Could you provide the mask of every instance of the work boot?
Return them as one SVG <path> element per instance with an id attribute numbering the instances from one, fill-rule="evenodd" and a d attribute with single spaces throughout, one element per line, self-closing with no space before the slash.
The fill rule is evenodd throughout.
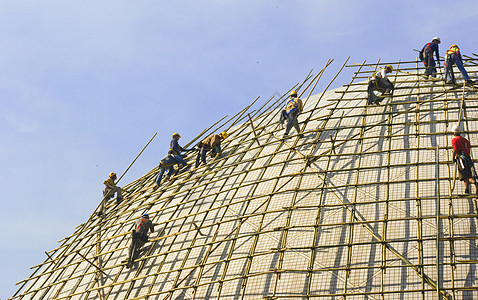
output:
<path id="1" fill-rule="evenodd" d="M 370 94 L 367 99 L 367 105 L 371 105 L 375 102 L 372 96 Z"/>
<path id="2" fill-rule="evenodd" d="M 445 84 L 448 85 L 455 85 L 455 81 L 446 81 Z"/>
<path id="3" fill-rule="evenodd" d="M 470 190 L 469 189 L 465 189 L 464 194 L 470 195 L 468 194 L 470 194 Z"/>
<path id="4" fill-rule="evenodd" d="M 305 136 L 303 134 L 299 134 L 299 138 L 304 138 Z"/>
<path id="5" fill-rule="evenodd" d="M 159 187 L 160 186 L 156 183 L 154 183 L 153 186 L 153 191 L 156 191 Z"/>
<path id="6" fill-rule="evenodd" d="M 473 80 L 469 79 L 467 81 L 466 79 L 466 84 L 472 85 L 474 82 Z"/>
<path id="7" fill-rule="evenodd" d="M 117 197 L 116 202 L 116 204 L 118 204 L 122 202 L 123 200 L 123 198 L 121 197 Z"/>

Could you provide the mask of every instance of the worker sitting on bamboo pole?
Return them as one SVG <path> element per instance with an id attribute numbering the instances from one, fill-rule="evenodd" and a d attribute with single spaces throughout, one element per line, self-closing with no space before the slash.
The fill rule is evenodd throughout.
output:
<path id="1" fill-rule="evenodd" d="M 433 55 L 433 53 L 435 53 L 437 60 L 437 65 L 440 66 L 439 50 L 439 46 L 438 46 L 441 42 L 440 38 L 438 37 L 434 37 L 431 42 L 427 43 L 421 50 L 419 55 L 420 59 L 424 64 L 426 68 L 425 72 L 425 76 L 427 77 L 432 76 L 432 77 L 436 77 L 436 73 L 437 73 L 435 61 Z"/>
<path id="2" fill-rule="evenodd" d="M 177 160 L 183 165 L 187 165 L 187 162 L 183 159 L 187 156 L 186 155 L 181 153 L 182 152 L 188 152 L 193 150 L 195 149 L 185 149 L 180 146 L 178 142 L 181 137 L 179 133 L 175 133 L 172 135 L 172 139 L 170 143 L 170 147 L 169 154 L 171 154 L 175 156 L 176 160 Z"/>
<path id="3" fill-rule="evenodd" d="M 300 133 L 300 129 L 298 121 L 298 116 L 303 110 L 303 104 L 302 100 L 298 96 L 297 91 L 293 91 L 290 93 L 290 97 L 286 103 L 285 108 L 281 111 L 280 122 L 282 126 L 287 119 L 286 129 L 284 133 L 283 138 L 287 138 L 292 127 L 294 127 L 298 134 L 301 139 L 305 136 Z"/>
<path id="4" fill-rule="evenodd" d="M 183 167 L 185 166 L 179 159 L 178 161 L 178 156 L 172 155 L 173 154 L 169 154 L 161 160 L 158 167 L 159 167 L 159 172 L 155 180 L 155 182 L 153 186 L 153 190 L 155 190 L 160 186 L 162 179 L 163 176 L 166 170 L 168 170 L 167 177 L 167 181 L 171 180 L 171 178 L 175 173 L 174 165 L 178 165 L 178 170 Z M 183 163 L 187 165 L 187 164 L 182 158 Z"/>
<path id="5" fill-rule="evenodd" d="M 367 92 L 368 93 L 367 102 L 368 105 L 375 104 L 379 104 L 383 99 L 385 95 L 392 95 L 393 93 L 394 85 L 390 81 L 387 76 L 387 74 L 393 72 L 393 68 L 391 65 L 387 65 L 374 74 L 374 75 L 368 83 L 368 87 Z M 377 91 L 383 93 L 379 96 L 375 95 L 373 91 Z"/>
<path id="6" fill-rule="evenodd" d="M 228 134 L 224 131 L 219 134 L 213 134 L 206 138 L 202 141 L 197 144 L 199 151 L 196 158 L 196 167 L 206 164 L 206 153 L 211 150 L 211 157 L 214 158 L 220 156 L 222 152 L 221 147 L 221 141 L 227 138 Z"/>
<path id="7" fill-rule="evenodd" d="M 472 168 L 474 170 L 474 165 L 470 155 L 470 151 L 471 147 L 470 142 L 466 138 L 461 136 L 461 131 L 458 125 L 455 125 L 452 129 L 454 136 L 452 140 L 453 154 L 453 162 L 457 163 L 459 175 L 459 180 L 464 182 L 465 188 L 464 194 L 470 194 L 470 184 L 475 184 L 477 195 L 478 193 L 478 186 L 475 177 L 477 176 L 473 176 Z"/>
<path id="8" fill-rule="evenodd" d="M 137 255 L 141 250 L 140 250 L 148 240 L 148 232 L 154 232 L 154 226 L 147 213 L 144 213 L 141 218 L 137 220 L 135 224 L 135 228 L 132 232 L 132 240 L 129 249 L 129 257 L 127 265 L 128 268 L 132 267 L 132 264 Z"/>
<path id="9" fill-rule="evenodd" d="M 115 181 L 117 178 L 117 174 L 113 172 L 111 172 L 108 179 L 103 182 L 105 186 L 105 188 L 103 192 L 104 200 L 107 201 L 114 197 L 114 196 L 116 192 L 117 199 L 117 203 L 119 203 L 123 200 L 122 191 L 121 187 L 116 186 Z"/>
<path id="10" fill-rule="evenodd" d="M 450 48 L 447 52 L 445 58 L 445 74 L 444 79 L 446 84 L 455 84 L 455 78 L 453 70 L 453 65 L 456 65 L 462 74 L 464 79 L 467 84 L 471 84 L 473 83 L 463 65 L 462 58 L 459 47 L 455 44 L 450 46 Z"/>

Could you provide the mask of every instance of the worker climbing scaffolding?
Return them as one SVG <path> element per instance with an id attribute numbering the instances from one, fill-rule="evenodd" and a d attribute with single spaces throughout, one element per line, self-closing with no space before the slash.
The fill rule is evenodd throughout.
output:
<path id="1" fill-rule="evenodd" d="M 135 229 L 132 230 L 131 243 L 129 248 L 129 252 L 128 261 L 126 267 L 130 269 L 133 265 L 134 261 L 137 257 L 145 243 L 148 242 L 148 232 L 154 232 L 154 226 L 147 213 L 144 213 L 141 218 L 136 221 L 135 225 Z"/>
<path id="2" fill-rule="evenodd" d="M 420 59 L 424 64 L 426 68 L 425 75 L 426 77 L 433 76 L 431 77 L 436 77 L 437 70 L 436 69 L 436 65 L 440 66 L 439 50 L 439 46 L 438 46 L 441 42 L 440 38 L 438 37 L 434 37 L 431 42 L 425 44 L 419 54 Z M 437 61 L 437 63 L 436 64 L 433 55 L 435 53 Z"/>
<path id="3" fill-rule="evenodd" d="M 187 162 L 183 159 L 178 158 L 178 155 L 169 154 L 161 160 L 158 167 L 159 167 L 159 172 L 155 180 L 155 182 L 153 186 L 153 190 L 156 190 L 160 186 L 162 179 L 163 176 L 167 169 L 167 180 L 169 181 L 176 172 L 174 168 L 175 165 L 178 165 L 178 170 L 184 167 L 187 167 Z"/>
<path id="4" fill-rule="evenodd" d="M 117 200 L 116 198 L 116 203 L 119 204 L 123 199 L 122 191 L 121 187 L 116 186 L 115 182 L 117 178 L 117 174 L 113 172 L 111 172 L 108 179 L 107 179 L 103 182 L 105 186 L 104 190 L 103 191 L 103 198 L 101 204 L 101 208 L 98 212 L 97 214 L 100 218 L 103 214 L 105 209 L 106 203 L 107 202 L 116 194 Z"/>
<path id="5" fill-rule="evenodd" d="M 471 147 L 470 142 L 466 138 L 461 136 L 461 132 L 460 127 L 457 125 L 452 128 L 452 130 L 454 137 L 452 140 L 453 154 L 453 161 L 457 164 L 459 175 L 459 180 L 464 182 L 465 189 L 464 194 L 470 194 L 470 184 L 474 184 L 476 188 L 476 192 L 478 195 L 478 185 L 475 171 L 473 162 L 471 159 Z"/>
<path id="6" fill-rule="evenodd" d="M 208 151 L 212 151 L 210 153 L 211 158 L 215 158 L 220 156 L 222 152 L 221 145 L 222 140 L 226 139 L 229 135 L 224 131 L 219 134 L 213 134 L 197 144 L 199 151 L 196 158 L 196 167 L 206 164 L 206 155 Z"/>
<path id="7" fill-rule="evenodd" d="M 446 52 L 445 61 L 445 74 L 444 79 L 446 84 L 455 84 L 455 78 L 453 70 L 453 65 L 456 65 L 462 74 L 464 79 L 467 84 L 473 84 L 473 80 L 471 80 L 466 70 L 463 65 L 462 58 L 459 47 L 455 43 L 449 47 L 451 48 Z"/>
<path id="8" fill-rule="evenodd" d="M 109 178 L 104 181 L 105 188 L 103 191 L 103 195 L 106 201 L 107 201 L 114 197 L 114 196 L 116 192 L 117 199 L 117 203 L 121 202 L 123 200 L 122 191 L 121 187 L 116 186 L 115 181 L 117 178 L 117 174 L 113 172 L 109 173 Z"/>
<path id="9" fill-rule="evenodd" d="M 383 100 L 385 96 L 393 94 L 394 85 L 390 81 L 387 76 L 387 74 L 393 72 L 393 67 L 390 65 L 386 65 L 385 68 L 380 69 L 377 73 L 376 71 L 373 76 L 368 83 L 368 87 L 367 92 L 368 93 L 367 100 L 367 105 L 375 104 L 379 104 Z M 374 91 L 378 91 L 382 94 L 378 96 L 374 94 Z"/>
<path id="10" fill-rule="evenodd" d="M 187 164 L 185 160 L 183 159 L 187 156 L 186 155 L 181 153 L 182 152 L 189 152 L 195 150 L 193 149 L 185 149 L 180 146 L 178 142 L 181 137 L 179 133 L 175 133 L 172 135 L 172 139 L 170 143 L 170 149 L 168 154 L 171 154 L 175 156 L 176 160 L 178 160 L 181 164 L 185 165 Z"/>
<path id="11" fill-rule="evenodd" d="M 297 91 L 292 91 L 288 100 L 284 108 L 281 112 L 279 123 L 283 126 L 284 122 L 287 121 L 286 128 L 284 133 L 283 138 L 287 138 L 292 127 L 294 127 L 298 134 L 301 139 L 305 136 L 300 132 L 300 128 L 298 122 L 298 118 L 299 114 L 303 112 L 303 104 L 302 100 L 298 96 Z"/>

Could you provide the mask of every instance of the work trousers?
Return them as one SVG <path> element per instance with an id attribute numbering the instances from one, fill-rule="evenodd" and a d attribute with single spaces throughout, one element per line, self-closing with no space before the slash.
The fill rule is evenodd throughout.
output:
<path id="1" fill-rule="evenodd" d="M 465 81 L 469 80 L 470 79 L 468 74 L 463 65 L 462 60 L 458 57 L 456 57 L 456 54 L 452 54 L 447 56 L 445 72 L 445 81 L 451 83 L 455 83 L 455 78 L 453 70 L 453 64 L 455 64 L 462 74 Z"/>
<path id="2" fill-rule="evenodd" d="M 119 187 L 110 188 L 112 187 L 106 187 L 104 191 L 103 190 L 103 195 L 107 200 L 111 198 L 114 198 L 115 192 L 118 199 L 122 199 L 122 189 Z"/>
<path id="3" fill-rule="evenodd" d="M 161 184 L 162 178 L 166 170 L 166 169 L 161 163 L 159 167 L 160 169 L 158 176 L 157 176 L 155 181 L 158 186 Z M 167 167 L 168 173 L 167 175 L 168 179 L 171 177 L 175 170 L 174 169 L 174 165 L 172 165 Z"/>
<path id="4" fill-rule="evenodd" d="M 294 127 L 299 135 L 300 133 L 300 129 L 298 121 L 298 114 L 299 114 L 297 109 L 295 109 L 287 113 L 284 109 L 281 113 L 280 122 L 282 124 L 286 121 L 287 121 L 286 128 L 284 135 L 288 135 L 292 127 Z"/>
<path id="5" fill-rule="evenodd" d="M 436 73 L 437 71 L 435 61 L 433 55 L 434 54 L 427 50 L 425 50 L 424 55 L 426 65 L 426 69 L 425 74 L 428 76 L 436 77 Z"/>

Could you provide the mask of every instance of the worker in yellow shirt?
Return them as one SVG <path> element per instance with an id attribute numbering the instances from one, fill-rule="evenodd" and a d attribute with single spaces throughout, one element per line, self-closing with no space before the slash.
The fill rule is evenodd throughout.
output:
<path id="1" fill-rule="evenodd" d="M 283 125 L 285 121 L 287 121 L 286 128 L 283 138 L 287 138 L 290 131 L 293 126 L 298 133 L 300 138 L 304 138 L 304 135 L 300 133 L 300 129 L 298 121 L 298 116 L 303 110 L 303 104 L 302 100 L 298 96 L 297 91 L 293 91 L 290 93 L 290 97 L 281 113 L 280 120 L 280 124 Z"/>
<path id="2" fill-rule="evenodd" d="M 106 201 L 114 197 L 114 196 L 116 192 L 117 199 L 117 203 L 119 203 L 123 200 L 122 191 L 121 187 L 116 186 L 115 181 L 117 177 L 116 173 L 112 172 L 111 172 L 108 179 L 103 182 L 105 186 L 105 188 L 103 192 L 103 195 Z"/>

